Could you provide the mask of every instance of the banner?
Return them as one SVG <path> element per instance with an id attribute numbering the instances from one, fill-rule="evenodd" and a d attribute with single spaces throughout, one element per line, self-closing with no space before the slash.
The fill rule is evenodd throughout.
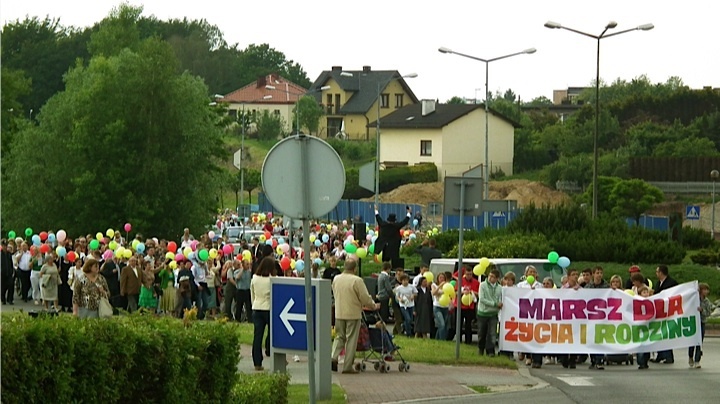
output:
<path id="1" fill-rule="evenodd" d="M 701 345 L 701 322 L 699 310 L 700 305 L 697 281 L 683 284 L 647 298 L 631 296 L 621 290 L 603 289 L 528 289 L 512 287 L 503 289 L 503 306 L 500 312 L 500 328 L 499 343 L 502 350 L 533 353 L 556 354 L 576 353 L 581 354 L 617 354 L 659 351 Z"/>

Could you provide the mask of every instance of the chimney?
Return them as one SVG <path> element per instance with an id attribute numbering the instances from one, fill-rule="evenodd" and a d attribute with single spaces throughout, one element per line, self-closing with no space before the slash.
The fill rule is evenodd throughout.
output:
<path id="1" fill-rule="evenodd" d="M 434 112 L 435 112 L 436 102 L 435 100 L 428 99 L 425 99 L 421 100 L 421 110 L 422 116 L 426 116 Z"/>
<path id="2" fill-rule="evenodd" d="M 363 66 L 363 72 L 366 73 L 370 72 L 371 70 L 371 66 L 367 65 Z"/>
<path id="3" fill-rule="evenodd" d="M 267 80 L 266 76 L 262 75 L 264 76 L 259 76 L 257 80 L 257 88 L 264 88 L 267 84 Z"/>
<path id="4" fill-rule="evenodd" d="M 342 66 L 332 66 L 332 71 L 342 71 Z"/>

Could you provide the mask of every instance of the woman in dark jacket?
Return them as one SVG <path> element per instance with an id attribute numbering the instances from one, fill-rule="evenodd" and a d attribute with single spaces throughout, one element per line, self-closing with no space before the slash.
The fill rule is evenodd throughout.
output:
<path id="1" fill-rule="evenodd" d="M 428 284 L 427 278 L 421 276 L 417 290 L 417 295 L 415 298 L 415 332 L 417 338 L 424 338 L 429 335 L 431 335 L 434 321 L 433 310 L 433 303 L 431 291 L 431 288 Z"/>

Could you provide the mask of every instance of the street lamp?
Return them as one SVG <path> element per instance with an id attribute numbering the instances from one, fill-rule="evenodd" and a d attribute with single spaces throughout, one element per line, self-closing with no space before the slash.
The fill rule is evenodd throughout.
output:
<path id="1" fill-rule="evenodd" d="M 489 101 L 490 97 L 489 88 L 489 63 L 495 61 L 508 58 L 519 55 L 526 54 L 532 54 L 536 52 L 536 48 L 529 48 L 522 51 L 502 56 L 489 59 L 485 59 L 457 52 L 445 47 L 440 47 L 437 51 L 447 54 L 453 54 L 475 60 L 485 63 L 485 100 L 484 104 L 485 114 L 485 163 L 483 171 L 484 181 L 484 199 L 488 200 L 490 196 L 489 195 Z M 489 226 L 489 212 L 484 212 L 484 227 Z"/>
<path id="2" fill-rule="evenodd" d="M 712 204 L 711 227 L 711 237 L 714 241 L 715 237 L 714 235 L 715 231 L 715 207 L 716 181 L 720 175 L 720 171 L 713 169 L 710 174 L 712 181 L 713 185 L 712 190 Z"/>
<path id="3" fill-rule="evenodd" d="M 374 203 L 377 207 L 379 203 L 379 179 L 380 157 L 380 118 L 381 90 L 393 80 L 397 77 L 393 72 L 393 75 L 387 80 L 383 82 L 378 82 L 377 87 L 377 108 L 376 131 L 376 153 L 375 176 L 375 190 Z M 416 72 L 400 76 L 400 78 L 415 78 L 419 75 Z"/>
<path id="4" fill-rule="evenodd" d="M 648 23 L 632 28 L 612 33 L 605 35 L 608 30 L 616 28 L 617 22 L 611 21 L 607 24 L 600 35 L 594 35 L 568 27 L 562 26 L 560 23 L 549 21 L 544 24 L 545 28 L 556 29 L 563 29 L 585 36 L 595 39 L 597 41 L 596 72 L 595 88 L 596 92 L 595 97 L 595 129 L 593 137 L 593 173 L 592 177 L 593 189 L 592 212 L 592 218 L 597 218 L 598 210 L 598 145 L 599 123 L 599 81 L 600 77 L 599 73 L 600 65 L 600 40 L 606 38 L 637 30 L 646 31 L 653 29 L 655 25 Z"/>

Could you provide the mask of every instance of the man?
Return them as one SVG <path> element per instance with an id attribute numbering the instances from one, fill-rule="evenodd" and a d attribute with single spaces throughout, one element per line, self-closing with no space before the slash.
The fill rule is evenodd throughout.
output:
<path id="1" fill-rule="evenodd" d="M 421 264 L 429 267 L 432 259 L 437 258 L 442 258 L 442 252 L 436 248 L 436 240 L 431 238 L 424 240 L 420 246 L 415 249 L 415 252 L 421 256 Z"/>
<path id="2" fill-rule="evenodd" d="M 138 266 L 137 256 L 133 255 L 129 260 L 128 265 L 122 269 L 120 280 L 120 292 L 121 296 L 125 296 L 127 300 L 127 310 L 130 312 L 135 312 L 138 308 L 138 301 L 141 288 L 143 275 L 142 271 Z"/>
<path id="3" fill-rule="evenodd" d="M 406 205 L 407 215 L 401 222 L 396 223 L 396 215 L 392 213 L 388 215 L 387 222 L 380 217 L 377 204 L 375 206 L 375 215 L 379 228 L 379 232 L 375 244 L 375 253 L 378 254 L 382 253 L 382 257 L 383 261 L 390 261 L 399 257 L 399 251 L 402 238 L 400 234 L 400 230 L 407 225 L 411 217 L 411 209 Z"/>
<path id="4" fill-rule="evenodd" d="M 362 279 L 354 273 L 358 262 L 354 260 L 350 259 L 345 262 L 343 273 L 335 278 L 332 284 L 332 288 L 335 299 L 336 336 L 332 352 L 332 371 L 337 371 L 339 354 L 344 347 L 345 351 L 345 359 L 342 373 L 358 373 L 353 368 L 357 342 L 359 336 L 363 307 L 372 307 L 379 310 L 380 305 L 375 303 L 369 293 Z"/>
<path id="5" fill-rule="evenodd" d="M 118 308 L 122 307 L 120 298 L 120 281 L 119 270 L 115 260 L 114 255 L 111 255 L 101 266 L 100 270 L 107 283 L 109 289 L 110 295 L 109 301 L 113 307 Z"/>
<path id="6" fill-rule="evenodd" d="M 181 239 L 181 249 L 183 249 L 187 247 L 191 247 L 192 243 L 193 240 L 194 242 L 194 238 L 190 233 L 189 228 L 184 228 L 184 233 Z"/>
<path id="7" fill-rule="evenodd" d="M 19 256 L 17 260 L 18 264 L 18 273 L 21 283 L 21 295 L 23 302 L 28 302 L 29 294 L 31 287 L 31 279 L 30 281 L 32 267 L 31 263 L 32 259 L 32 255 L 29 251 L 29 247 L 27 242 L 22 242 L 20 249 Z"/>
<path id="8" fill-rule="evenodd" d="M 7 304 L 14 305 L 14 277 L 15 270 L 12 257 L 14 252 L 14 247 L 12 243 L 7 243 L 3 239 L 3 246 L 0 259 L 1 287 L 2 304 Z"/>
<path id="9" fill-rule="evenodd" d="M 586 282 L 583 288 L 592 289 L 609 289 L 610 287 L 609 283 L 604 280 L 604 272 L 602 267 L 596 265 L 591 271 L 591 276 L 590 280 Z M 590 354 L 589 357 L 591 362 L 589 366 L 589 370 L 604 370 L 604 361 L 605 355 L 599 354 Z M 586 358 L 583 355 L 582 358 Z"/>
<path id="10" fill-rule="evenodd" d="M 192 273 L 197 290 L 195 303 L 198 309 L 197 319 L 201 320 L 205 318 L 205 311 L 208 307 L 210 299 L 210 290 L 206 278 L 208 270 L 206 263 L 195 260 L 191 268 Z"/>
<path id="11" fill-rule="evenodd" d="M 392 276 L 390 274 L 391 264 L 388 262 L 383 262 L 382 269 L 378 277 L 378 289 L 377 298 L 380 304 L 380 315 L 384 323 L 387 323 L 389 318 L 390 313 L 389 298 L 394 295 L 391 280 Z"/>
<path id="12" fill-rule="evenodd" d="M 395 269 L 395 276 L 390 279 L 391 289 L 392 287 L 393 292 L 391 295 L 393 298 L 393 304 L 392 302 L 394 324 L 393 331 L 393 335 L 400 335 L 402 331 L 402 315 L 399 304 L 394 296 L 394 291 L 397 286 L 401 285 L 401 279 L 404 274 L 404 269 L 399 267 Z"/>
<path id="13" fill-rule="evenodd" d="M 585 288 L 587 284 L 591 282 L 592 278 L 592 270 L 589 268 L 587 268 L 582 271 L 582 277 L 579 281 L 581 287 Z"/>
<path id="14" fill-rule="evenodd" d="M 498 313 L 503 308 L 502 299 L 502 288 L 498 281 L 500 274 L 499 270 L 493 268 L 490 272 L 485 282 L 481 283 L 477 311 L 478 333 L 478 346 L 480 355 L 486 354 L 490 357 L 495 357 L 495 346 L 497 339 Z"/>
<path id="15" fill-rule="evenodd" d="M 429 270 L 428 266 L 424 264 L 423 263 L 420 267 L 418 275 L 417 275 L 413 278 L 413 282 L 412 282 L 414 287 L 417 288 L 419 287 L 420 280 L 425 277 L 425 273 Z"/>
<path id="16" fill-rule="evenodd" d="M 654 295 L 673 287 L 678 286 L 678 282 L 669 276 L 669 268 L 665 265 L 659 265 L 656 269 L 656 274 L 658 282 L 654 289 Z M 665 351 L 658 351 L 656 359 L 651 361 L 658 363 L 673 364 L 674 362 L 674 354 L 672 350 L 667 350 Z"/>
<path id="17" fill-rule="evenodd" d="M 323 279 L 329 280 L 333 281 L 335 277 L 341 274 L 341 272 L 337 267 L 337 258 L 333 256 L 331 256 L 328 260 L 330 266 L 323 271 L 322 278 Z"/>

